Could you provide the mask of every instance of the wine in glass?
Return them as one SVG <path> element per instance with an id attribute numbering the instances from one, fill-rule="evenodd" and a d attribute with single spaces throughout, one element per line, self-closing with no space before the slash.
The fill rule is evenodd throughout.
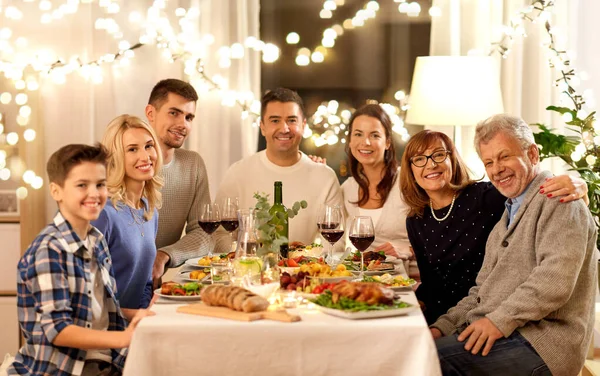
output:
<path id="1" fill-rule="evenodd" d="M 212 204 L 210 203 L 202 205 L 202 210 L 200 218 L 198 222 L 203 231 L 210 235 L 210 234 L 214 233 L 221 223 L 220 218 L 219 208 L 217 204 Z M 208 256 L 212 256 L 212 251 L 210 251 Z"/>
<path id="2" fill-rule="evenodd" d="M 222 202 L 220 208 L 221 220 L 220 224 L 226 231 L 230 233 L 232 245 L 232 249 L 235 250 L 234 232 L 239 226 L 239 222 L 237 216 L 238 206 L 239 206 L 237 197 L 226 197 Z"/>
<path id="3" fill-rule="evenodd" d="M 361 254 L 361 262 L 359 278 L 362 280 L 364 276 L 364 251 L 368 249 L 375 239 L 373 222 L 370 216 L 355 216 L 353 219 L 349 233 L 349 238 L 351 242 L 358 250 Z"/>
<path id="4" fill-rule="evenodd" d="M 331 266 L 334 264 L 333 257 L 333 251 L 334 245 L 344 236 L 344 220 L 341 208 L 337 206 L 324 205 L 321 209 L 322 211 L 319 215 L 317 221 L 317 225 L 323 238 L 327 240 L 330 244 L 328 252 L 328 262 Z"/>

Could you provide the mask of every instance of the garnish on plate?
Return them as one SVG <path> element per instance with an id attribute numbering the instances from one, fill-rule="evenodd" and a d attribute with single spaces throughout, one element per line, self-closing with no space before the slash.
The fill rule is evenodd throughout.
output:
<path id="1" fill-rule="evenodd" d="M 166 282 L 161 285 L 161 295 L 182 296 L 194 296 L 199 295 L 202 288 L 202 286 L 196 282 L 190 282 L 183 284 L 179 284 L 175 282 Z"/>
<path id="2" fill-rule="evenodd" d="M 330 290 L 326 290 L 311 302 L 324 307 L 353 312 L 383 310 L 403 308 L 409 307 L 409 304 L 401 301 L 395 301 L 393 291 L 375 283 L 368 283 L 355 282 L 351 283 L 344 283 L 336 285 Z"/>

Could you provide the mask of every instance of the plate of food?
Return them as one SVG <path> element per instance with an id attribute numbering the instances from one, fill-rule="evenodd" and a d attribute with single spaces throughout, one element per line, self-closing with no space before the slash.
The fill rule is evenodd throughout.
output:
<path id="1" fill-rule="evenodd" d="M 365 265 L 371 261 L 385 261 L 387 257 L 384 251 L 368 251 L 363 254 Z M 358 262 L 359 264 L 361 261 L 361 253 L 358 251 L 350 254 L 346 259 L 346 261 Z"/>
<path id="2" fill-rule="evenodd" d="M 368 319 L 398 316 L 407 314 L 418 309 L 418 307 L 394 298 L 394 292 L 390 289 L 375 283 L 349 282 L 351 283 L 344 283 L 334 286 L 331 290 L 327 290 L 311 301 L 316 305 L 318 309 L 324 313 L 334 316 L 347 319 Z"/>
<path id="3" fill-rule="evenodd" d="M 318 258 L 322 256 L 324 249 L 322 245 L 317 243 L 313 243 L 308 245 L 298 241 L 294 241 L 294 242 L 289 243 L 288 249 L 289 247 L 288 256 L 290 258 L 296 258 L 302 256 L 314 258 Z"/>
<path id="4" fill-rule="evenodd" d="M 235 252 L 231 252 L 227 254 L 224 253 L 217 255 L 208 256 L 193 258 L 186 260 L 184 264 L 197 268 L 210 268 L 214 264 L 226 264 L 231 258 L 235 256 Z"/>
<path id="5" fill-rule="evenodd" d="M 210 283 L 210 275 L 211 277 L 210 269 L 197 269 L 199 270 L 185 271 L 180 271 L 177 275 L 178 278 L 184 281 L 189 282 L 193 282 Z"/>
<path id="6" fill-rule="evenodd" d="M 346 266 L 342 264 L 337 265 L 333 270 L 330 265 L 318 263 L 310 263 L 308 264 L 304 264 L 300 266 L 300 271 L 306 274 L 308 278 L 317 279 L 324 282 L 337 282 L 343 280 L 351 280 L 354 278 L 352 272 L 346 268 Z"/>
<path id="7" fill-rule="evenodd" d="M 393 272 L 396 266 L 392 263 L 382 262 L 379 260 L 373 260 L 367 263 L 365 260 L 363 275 L 379 275 L 383 274 L 387 272 Z M 346 261 L 342 264 L 349 270 L 356 275 L 360 273 L 360 262 Z"/>
<path id="8" fill-rule="evenodd" d="M 202 288 L 202 285 L 196 282 L 190 282 L 182 284 L 174 282 L 166 282 L 162 284 L 160 289 L 156 289 L 153 293 L 162 298 L 173 300 L 188 301 L 193 301 L 200 300 L 200 292 Z"/>
<path id="9" fill-rule="evenodd" d="M 416 283 L 415 279 L 409 278 L 405 278 L 400 275 L 390 275 L 388 272 L 380 276 L 364 276 L 360 282 L 370 282 L 379 283 L 395 291 L 400 291 L 404 290 L 408 288 L 412 288 Z"/>

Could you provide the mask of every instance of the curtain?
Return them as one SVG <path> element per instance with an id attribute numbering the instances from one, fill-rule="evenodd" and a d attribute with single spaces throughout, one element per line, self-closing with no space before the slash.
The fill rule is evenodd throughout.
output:
<path id="1" fill-rule="evenodd" d="M 31 98 L 30 103 L 36 103 L 31 116 L 37 123 L 38 137 L 42 139 L 40 150 L 35 154 L 42 166 L 54 151 L 69 143 L 93 143 L 101 140 L 106 126 L 113 117 L 126 113 L 145 118 L 144 111 L 151 90 L 155 83 L 164 78 L 187 79 L 182 62 L 172 62 L 154 45 L 147 45 L 135 50 L 135 56 L 125 65 L 118 63 L 102 65 L 103 81 L 97 85 L 75 73 L 67 75 L 64 83 L 56 84 L 49 76 L 41 79 L 37 98 Z M 109 15 L 94 2 L 90 4 L 79 4 L 78 12 L 45 24 L 39 22 L 41 13 L 37 3 L 13 1 L 23 12 L 23 21 L 10 24 L 14 38 L 27 37 L 28 44 L 23 53 L 34 54 L 43 49 L 53 51 L 56 56 L 69 58 L 77 54 L 82 62 L 93 61 L 106 54 L 118 52 L 119 41 L 104 30 L 97 30 L 94 26 L 99 18 L 112 17 L 117 21 L 124 38 L 133 44 L 139 39 L 141 26 L 129 17 L 130 13 L 136 11 L 143 15 L 154 2 L 149 0 L 131 0 L 119 2 L 121 8 L 119 14 Z M 233 60 L 230 68 L 219 68 L 217 52 L 221 46 L 229 46 L 236 42 L 243 43 L 248 36 L 259 37 L 259 0 L 172 0 L 167 2 L 164 10 L 175 30 L 180 31 L 174 9 L 196 7 L 200 15 L 192 20 L 200 35 L 213 34 L 215 42 L 208 48 L 204 62 L 206 73 L 211 77 L 218 74 L 226 81 L 228 89 L 253 93 L 258 98 L 260 94 L 260 53 L 247 49 L 242 60 Z M 199 91 L 200 97 L 192 130 L 185 147 L 200 153 L 206 162 L 211 190 L 213 197 L 225 171 L 230 164 L 256 151 L 258 129 L 252 126 L 252 117 L 242 120 L 240 107 L 223 107 L 221 96 L 216 92 Z M 57 208 L 48 195 L 45 210 L 39 209 L 49 220 Z M 39 176 L 46 176 L 42 171 L 35 171 Z M 199 80 L 192 83 L 198 88 Z"/>
<path id="2" fill-rule="evenodd" d="M 499 54 L 495 54 L 499 66 L 505 113 L 522 117 L 528 124 L 541 123 L 552 126 L 558 132 L 565 132 L 564 123 L 560 117 L 545 109 L 548 105 L 568 105 L 568 102 L 560 103 L 560 95 L 554 84 L 558 73 L 548 66 L 548 48 L 542 46 L 546 33 L 542 22 L 533 23 L 526 20 L 522 22 L 528 37 L 516 37 L 510 52 L 506 59 L 502 59 Z M 527 0 L 435 0 L 434 4 L 442 9 L 442 17 L 432 19 L 430 55 L 467 55 L 474 52 L 486 54 L 490 49 L 491 44 L 500 40 L 502 25 L 508 25 L 516 13 L 532 2 Z M 577 27 L 582 28 L 577 19 L 581 10 L 578 0 L 557 0 L 552 10 L 551 24 L 560 30 L 560 46 L 569 49 L 577 48 Z M 478 159 L 473 146 L 474 131 L 475 125 L 461 127 L 463 149 L 461 153 L 471 168 L 481 176 L 484 168 Z M 542 168 L 551 170 L 556 173 L 564 173 L 564 164 L 555 158 L 543 162 Z M 586 11 L 590 18 L 594 13 Z"/>

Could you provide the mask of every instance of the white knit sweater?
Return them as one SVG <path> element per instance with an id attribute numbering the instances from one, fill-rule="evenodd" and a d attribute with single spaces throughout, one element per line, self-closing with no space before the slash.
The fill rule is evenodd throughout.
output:
<path id="1" fill-rule="evenodd" d="M 301 159 L 295 164 L 288 167 L 282 167 L 274 164 L 268 159 L 265 150 L 234 163 L 227 171 L 216 196 L 216 203 L 227 197 L 238 197 L 240 208 L 246 209 L 255 206 L 256 200 L 252 197 L 255 192 L 269 193 L 271 202 L 273 202 L 274 181 L 283 181 L 283 204 L 289 208 L 296 201 L 306 200 L 308 204 L 307 208 L 300 211 L 299 215 L 290 220 L 289 229 L 289 240 L 307 243 L 312 243 L 318 234 L 316 219 L 318 207 L 322 204 L 333 204 L 342 205 L 342 199 L 340 187 L 337 177 L 331 168 L 323 164 L 313 162 L 302 152 Z M 227 252 L 231 246 L 231 237 L 221 226 L 213 235 L 216 243 L 216 252 Z"/>

